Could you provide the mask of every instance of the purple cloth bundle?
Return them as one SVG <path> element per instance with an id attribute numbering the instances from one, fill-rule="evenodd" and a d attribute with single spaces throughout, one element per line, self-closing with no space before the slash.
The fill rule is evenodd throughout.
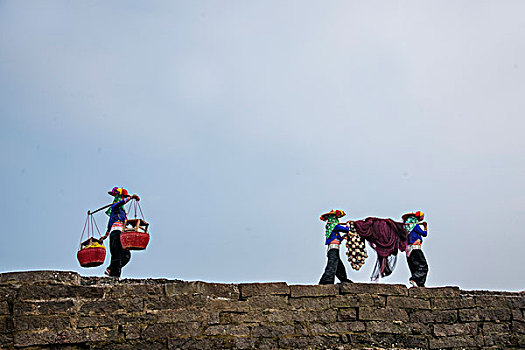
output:
<path id="1" fill-rule="evenodd" d="M 396 222 L 390 219 L 383 219 L 370 217 L 363 220 L 353 221 L 358 234 L 369 242 L 371 246 L 377 253 L 378 259 L 375 270 L 372 275 L 373 281 L 380 276 L 385 277 L 391 274 L 395 265 L 395 259 L 390 258 L 397 256 L 398 251 L 405 251 L 407 246 L 407 239 L 408 235 L 404 227 L 403 223 Z"/>

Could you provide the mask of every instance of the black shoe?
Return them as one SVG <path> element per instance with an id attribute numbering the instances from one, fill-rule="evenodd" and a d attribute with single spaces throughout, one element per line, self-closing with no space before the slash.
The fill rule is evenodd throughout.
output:
<path id="1" fill-rule="evenodd" d="M 340 284 L 353 283 L 353 281 L 349 279 L 345 279 L 347 280 L 344 280 L 337 284 Z"/>

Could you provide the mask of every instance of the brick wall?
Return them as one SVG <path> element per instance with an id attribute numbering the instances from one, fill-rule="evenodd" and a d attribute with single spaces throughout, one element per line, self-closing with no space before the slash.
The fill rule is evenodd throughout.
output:
<path id="1" fill-rule="evenodd" d="M 513 293 L 482 291 L 463 291 L 456 287 L 407 289 L 404 285 L 374 284 L 354 284 L 318 286 L 277 283 L 222 284 L 158 279 L 116 281 L 106 278 L 83 277 L 73 272 L 43 271 L 0 273 L 0 349 L 215 349 L 228 348 L 251 349 L 279 348 L 292 349 L 442 349 L 446 348 L 469 349 L 525 348 L 525 293 Z"/>

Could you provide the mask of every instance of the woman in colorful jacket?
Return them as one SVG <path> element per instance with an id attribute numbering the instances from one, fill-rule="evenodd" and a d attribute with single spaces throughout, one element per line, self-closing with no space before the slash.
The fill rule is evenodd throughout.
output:
<path id="1" fill-rule="evenodd" d="M 109 265 L 105 272 L 107 276 L 120 278 L 121 274 L 121 270 L 129 261 L 131 256 L 130 252 L 122 247 L 120 239 L 120 236 L 124 228 L 124 224 L 127 219 L 126 213 L 123 206 L 132 199 L 140 200 L 140 198 L 135 194 L 131 197 L 124 188 L 115 187 L 107 193 L 115 197 L 112 205 L 106 213 L 109 217 L 107 230 L 102 239 L 106 239 L 109 234 L 110 240 L 110 246 L 111 260 Z"/>
<path id="2" fill-rule="evenodd" d="M 423 237 L 427 237 L 427 223 L 423 221 L 424 217 L 424 213 L 420 211 L 403 214 L 402 218 L 405 225 L 405 228 L 408 233 L 408 248 L 406 251 L 408 264 L 412 275 L 409 280 L 412 287 L 424 287 L 428 272 L 428 264 L 421 248 L 422 246 Z"/>
<path id="3" fill-rule="evenodd" d="M 336 276 L 342 283 L 353 282 L 347 278 L 345 266 L 340 258 L 339 249 L 344 236 L 349 232 L 349 225 L 347 224 L 343 225 L 339 224 L 339 218 L 347 215 L 341 210 L 333 210 L 320 216 L 321 221 L 326 221 L 325 230 L 325 243 L 328 247 L 327 254 L 328 261 L 324 272 L 320 280 L 319 284 L 334 284 Z"/>

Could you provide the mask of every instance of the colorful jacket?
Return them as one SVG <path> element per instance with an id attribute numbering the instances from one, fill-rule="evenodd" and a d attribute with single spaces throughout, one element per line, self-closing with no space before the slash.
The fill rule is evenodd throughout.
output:
<path id="1" fill-rule="evenodd" d="M 344 225 L 336 225 L 327 239 L 326 237 L 325 245 L 327 245 L 331 243 L 331 242 L 335 240 L 339 241 L 337 243 L 341 242 L 342 238 L 340 232 L 347 233 L 349 232 L 349 227 L 348 227 Z"/>
<path id="2" fill-rule="evenodd" d="M 110 217 L 108 222 L 107 231 L 108 233 L 110 230 L 114 223 L 118 221 L 124 223 L 124 222 L 127 218 L 126 213 L 123 206 L 129 201 L 131 200 L 131 197 L 126 197 L 120 201 L 112 204 L 111 209 Z"/>
<path id="3" fill-rule="evenodd" d="M 427 231 L 423 229 L 423 225 L 417 224 L 408 235 L 408 244 L 414 244 L 418 239 L 421 244 L 423 239 L 422 237 L 426 237 L 427 235 Z"/>

